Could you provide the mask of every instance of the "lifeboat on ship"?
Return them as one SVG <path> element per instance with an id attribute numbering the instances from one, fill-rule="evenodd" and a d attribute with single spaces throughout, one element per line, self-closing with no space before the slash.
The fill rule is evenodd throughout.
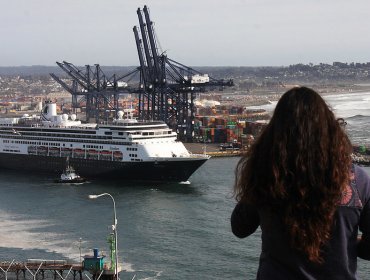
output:
<path id="1" fill-rule="evenodd" d="M 37 149 L 37 154 L 40 155 L 47 155 L 47 150 L 49 149 L 45 146 L 38 146 Z"/>
<path id="2" fill-rule="evenodd" d="M 99 153 L 98 151 L 94 149 L 91 149 L 87 151 L 87 158 L 94 159 L 98 159 Z"/>
<path id="3" fill-rule="evenodd" d="M 61 156 L 71 156 L 72 154 L 72 149 L 68 148 L 62 148 L 61 151 Z"/>
<path id="4" fill-rule="evenodd" d="M 77 149 L 79 148 L 73 150 L 74 157 L 79 158 L 84 158 L 85 156 L 85 151 L 82 149 Z"/>
<path id="5" fill-rule="evenodd" d="M 111 160 L 112 158 L 112 152 L 107 150 L 102 150 L 104 151 L 100 151 L 100 159 L 105 160 Z"/>
<path id="6" fill-rule="evenodd" d="M 58 155 L 59 157 L 60 153 L 60 149 L 57 147 L 50 147 L 49 150 L 49 155 L 54 156 Z"/>
<path id="7" fill-rule="evenodd" d="M 113 152 L 113 157 L 115 161 L 121 161 L 123 159 L 123 155 L 121 151 L 117 151 Z"/>
<path id="8" fill-rule="evenodd" d="M 36 154 L 37 150 L 36 146 L 28 146 L 28 150 L 27 148 L 29 154 L 33 154 L 32 155 Z"/>

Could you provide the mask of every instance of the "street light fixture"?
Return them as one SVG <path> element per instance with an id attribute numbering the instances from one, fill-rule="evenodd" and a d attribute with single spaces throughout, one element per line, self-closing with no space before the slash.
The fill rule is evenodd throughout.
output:
<path id="1" fill-rule="evenodd" d="M 80 264 L 82 264 L 81 259 L 82 261 L 81 250 L 81 246 L 82 238 L 79 238 L 79 246 L 80 260 Z"/>
<path id="2" fill-rule="evenodd" d="M 101 193 L 103 194 L 93 195 L 88 195 L 89 199 L 96 199 L 102 196 L 108 196 L 112 199 L 113 203 L 114 213 L 114 219 L 112 227 L 113 233 L 114 231 L 115 249 L 115 272 L 116 280 L 119 280 L 118 273 L 118 252 L 117 247 L 118 249 L 117 242 L 117 221 L 116 210 L 115 201 L 112 195 L 108 193 Z"/>

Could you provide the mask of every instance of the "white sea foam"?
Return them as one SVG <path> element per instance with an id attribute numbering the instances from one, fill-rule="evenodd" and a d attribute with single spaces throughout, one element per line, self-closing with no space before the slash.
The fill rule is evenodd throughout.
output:
<path id="1" fill-rule="evenodd" d="M 336 94 L 324 96 L 324 98 L 327 102 L 329 106 L 331 106 L 334 112 L 337 117 L 347 118 L 352 117 L 358 115 L 370 116 L 370 92 L 364 92 L 362 93 L 356 93 Z M 273 112 L 276 106 L 277 102 L 276 101 L 272 103 L 259 106 L 251 106 L 246 108 L 255 109 L 263 109 L 269 112 Z"/>
<path id="2" fill-rule="evenodd" d="M 358 115 L 370 116 L 370 93 L 364 93 L 356 94 L 348 94 L 348 96 L 344 97 L 334 95 L 327 99 L 328 103 L 332 106 L 333 110 L 337 117 L 349 118 Z"/>
<path id="3" fill-rule="evenodd" d="M 124 262 L 126 263 L 121 263 L 117 266 L 123 271 L 128 272 L 137 272 L 133 269 L 132 265 L 133 266 L 132 264 L 128 263 Z"/>
<path id="4" fill-rule="evenodd" d="M 151 276 L 143 276 L 146 278 L 136 278 L 134 279 L 143 280 L 154 280 L 158 279 L 162 274 L 162 271 L 150 271 L 138 270 L 139 271 L 135 271 L 139 273 L 140 272 L 144 272 L 146 274 L 150 273 L 151 275 L 152 273 L 155 275 Z"/>
<path id="5" fill-rule="evenodd" d="M 53 225 L 49 221 L 45 220 L 31 219 L 21 215 L 16 215 L 0 210 L 0 220 L 2 221 L 2 225 L 0 228 L 0 247 L 15 248 L 32 250 L 33 249 L 40 249 L 49 252 L 53 252 L 61 254 L 69 258 L 75 259 L 79 259 L 78 247 L 72 247 L 73 241 L 69 240 L 64 234 L 43 231 L 43 228 Z"/>
<path id="6" fill-rule="evenodd" d="M 182 181 L 180 182 L 179 183 L 179 184 L 188 185 L 192 184 L 191 183 L 190 181 Z"/>
<path id="7" fill-rule="evenodd" d="M 17 214 L 13 214 L 2 210 L 0 210 L 0 219 L 2 224 L 0 228 L 0 247 L 31 250 L 36 249 L 40 249 L 52 253 L 57 253 L 67 258 L 78 262 L 80 258 L 80 248 L 82 248 L 81 255 L 89 254 L 92 252 L 87 252 L 87 241 L 83 240 L 74 240 L 66 235 L 54 232 L 46 232 L 42 229 L 53 225 L 49 220 L 31 219 L 25 216 Z M 130 263 L 125 262 L 118 265 L 125 271 L 130 272 L 135 272 Z M 107 255 L 105 251 L 101 251 L 102 254 Z"/>

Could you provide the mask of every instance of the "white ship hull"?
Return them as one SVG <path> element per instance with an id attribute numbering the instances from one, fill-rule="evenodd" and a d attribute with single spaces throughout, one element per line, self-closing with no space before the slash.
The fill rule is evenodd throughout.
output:
<path id="1" fill-rule="evenodd" d="M 200 167 L 209 157 L 202 155 L 194 155 L 188 152 L 183 144 L 176 140 L 176 133 L 172 132 L 163 122 L 138 122 L 122 120 L 118 121 L 113 124 L 82 124 L 73 117 L 71 121 L 66 114 L 62 117 L 56 115 L 56 110 L 51 106 L 44 108 L 44 114 L 40 118 L 27 116 L 19 119 L 0 119 L 0 168 L 5 168 L 36 172 L 47 172 L 59 175 L 64 170 L 67 157 L 77 173 L 86 178 L 94 178 L 101 177 L 119 179 L 167 181 L 186 181 L 196 169 Z"/>

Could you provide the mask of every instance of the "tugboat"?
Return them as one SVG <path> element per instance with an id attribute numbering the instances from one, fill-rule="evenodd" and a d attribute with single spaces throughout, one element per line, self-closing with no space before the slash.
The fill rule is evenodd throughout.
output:
<path id="1" fill-rule="evenodd" d="M 67 157 L 67 162 L 66 167 L 63 173 L 61 174 L 60 179 L 55 180 L 56 183 L 82 183 L 86 181 L 86 179 L 77 174 L 73 167 L 69 164 L 69 161 Z"/>

